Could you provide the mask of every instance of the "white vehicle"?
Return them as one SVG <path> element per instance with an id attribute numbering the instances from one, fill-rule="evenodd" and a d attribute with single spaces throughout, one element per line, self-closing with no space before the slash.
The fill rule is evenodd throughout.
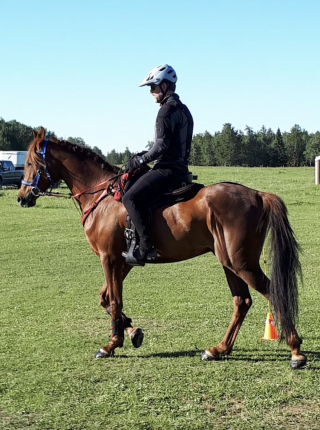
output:
<path id="1" fill-rule="evenodd" d="M 27 153 L 27 151 L 0 151 L 0 159 L 3 160 L 7 160 L 12 162 L 16 170 L 24 170 L 24 166 Z"/>

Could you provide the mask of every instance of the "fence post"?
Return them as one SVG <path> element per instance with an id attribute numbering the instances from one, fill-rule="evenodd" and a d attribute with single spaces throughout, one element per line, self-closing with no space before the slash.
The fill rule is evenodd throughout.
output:
<path id="1" fill-rule="evenodd" d="M 318 185 L 320 184 L 320 156 L 319 156 L 315 158 L 315 184 Z"/>

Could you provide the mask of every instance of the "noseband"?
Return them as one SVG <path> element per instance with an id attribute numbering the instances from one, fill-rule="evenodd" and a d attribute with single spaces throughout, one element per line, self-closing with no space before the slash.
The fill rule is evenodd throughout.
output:
<path id="1" fill-rule="evenodd" d="M 21 183 L 23 185 L 30 186 L 32 187 L 31 192 L 34 196 L 38 196 L 45 195 L 46 191 L 41 190 L 38 185 L 41 175 L 41 169 L 39 166 L 39 168 L 36 175 L 33 179 L 32 183 L 26 182 L 28 181 L 22 180 Z M 51 187 L 50 191 L 50 193 L 52 189 L 54 184 L 48 170 L 45 159 L 47 147 L 49 141 L 50 140 L 46 139 L 43 141 L 43 145 L 42 150 L 35 152 L 41 156 L 41 159 L 44 166 L 44 172 L 46 176 L 49 181 Z"/>

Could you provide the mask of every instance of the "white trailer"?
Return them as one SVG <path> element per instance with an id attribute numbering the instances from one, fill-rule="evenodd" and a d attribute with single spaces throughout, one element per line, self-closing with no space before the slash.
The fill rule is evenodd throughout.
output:
<path id="1" fill-rule="evenodd" d="M 15 167 L 16 170 L 23 170 L 27 153 L 27 151 L 0 151 L 0 160 L 8 160 L 12 162 Z"/>

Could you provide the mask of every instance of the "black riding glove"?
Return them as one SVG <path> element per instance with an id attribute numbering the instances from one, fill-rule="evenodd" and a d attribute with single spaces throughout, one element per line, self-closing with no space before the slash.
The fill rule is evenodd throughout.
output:
<path id="1" fill-rule="evenodd" d="M 125 165 L 125 172 L 127 172 L 129 173 L 137 169 L 143 165 L 141 164 L 145 164 L 144 163 L 141 157 L 135 156 L 133 158 L 128 161 Z"/>

